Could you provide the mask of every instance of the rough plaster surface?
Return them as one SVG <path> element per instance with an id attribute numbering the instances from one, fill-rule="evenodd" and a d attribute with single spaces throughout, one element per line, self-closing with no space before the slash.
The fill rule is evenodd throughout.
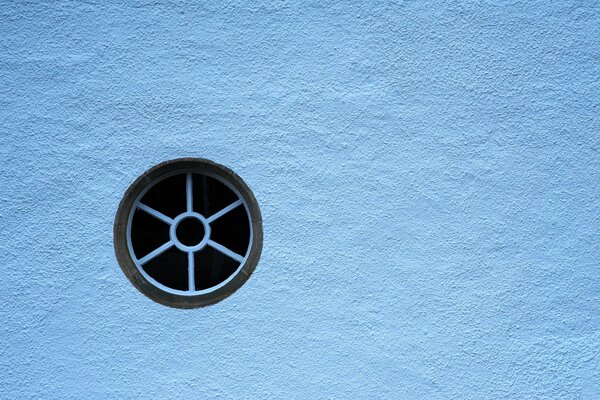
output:
<path id="1" fill-rule="evenodd" d="M 0 206 L 2 251 L 0 255 L 0 399 L 358 398 L 429 399 L 600 399 L 600 157 L 600 11 L 596 2 L 330 2 L 183 2 L 137 1 L 0 2 Z M 117 265 L 112 246 L 112 224 L 118 203 L 129 184 L 146 169 L 163 160 L 186 156 L 207 157 L 235 169 L 253 189 L 263 210 L 265 237 L 263 256 L 254 275 L 236 294 L 215 306 L 189 311 L 172 309 L 153 303 L 132 287 Z"/>

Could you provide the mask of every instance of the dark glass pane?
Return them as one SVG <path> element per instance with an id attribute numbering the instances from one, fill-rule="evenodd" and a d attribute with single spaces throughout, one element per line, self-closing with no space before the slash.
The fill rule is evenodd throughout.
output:
<path id="1" fill-rule="evenodd" d="M 131 230 L 131 238 L 135 256 L 139 259 L 150 253 L 152 251 L 169 241 L 169 225 L 145 212 L 139 209 L 135 211 L 132 221 Z"/>
<path id="2" fill-rule="evenodd" d="M 207 218 L 234 202 L 238 199 L 234 192 L 221 182 L 213 178 L 202 175 L 194 174 L 193 177 L 193 206 L 194 210 Z"/>
<path id="3" fill-rule="evenodd" d="M 250 226 L 244 205 L 240 205 L 233 210 L 214 221 L 211 225 L 211 239 L 240 255 L 245 256 L 249 244 L 250 234 Z"/>
<path id="4" fill-rule="evenodd" d="M 219 252 L 212 248 L 207 246 L 202 250 L 195 253 L 195 280 L 196 290 L 206 289 L 217 285 L 224 281 L 236 271 L 239 265 L 238 262 Z"/>
<path id="5" fill-rule="evenodd" d="M 142 198 L 141 202 L 158 211 L 172 218 L 186 211 L 186 174 L 180 174 L 161 181 L 150 189 Z"/>
<path id="6" fill-rule="evenodd" d="M 172 289 L 185 290 L 189 290 L 188 281 L 188 255 L 174 247 L 172 247 L 143 265 L 143 269 L 153 278 L 160 283 Z"/>

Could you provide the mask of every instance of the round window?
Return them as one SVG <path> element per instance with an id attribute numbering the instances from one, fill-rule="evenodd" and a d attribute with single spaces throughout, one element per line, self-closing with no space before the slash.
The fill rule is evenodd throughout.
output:
<path id="1" fill-rule="evenodd" d="M 262 221 L 257 202 L 251 191 L 241 178 L 227 168 L 208 160 L 187 158 L 168 161 L 153 167 L 136 180 L 129 188 L 119 206 L 114 225 L 114 242 L 117 259 L 126 276 L 138 289 L 152 299 L 164 305 L 181 308 L 200 307 L 218 302 L 238 289 L 248 278 L 255 268 L 262 249 Z"/>

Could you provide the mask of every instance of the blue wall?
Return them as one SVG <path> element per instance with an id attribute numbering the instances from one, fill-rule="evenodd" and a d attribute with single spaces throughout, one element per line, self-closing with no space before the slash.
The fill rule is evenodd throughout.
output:
<path id="1" fill-rule="evenodd" d="M 330 2 L 216 2 L 94 1 L 30 3 L 4 0 L 0 6 L 0 148 L 1 160 L 0 399 L 340 398 L 439 399 L 600 399 L 600 9 L 589 2 Z M 112 223 L 119 202 L 128 185 L 145 170 L 163 160 L 185 156 L 206 157 L 233 168 L 251 185 L 262 207 L 265 232 L 264 253 L 254 275 L 236 294 L 215 306 L 188 311 L 158 306 L 133 288 L 118 266 L 113 251 Z"/>

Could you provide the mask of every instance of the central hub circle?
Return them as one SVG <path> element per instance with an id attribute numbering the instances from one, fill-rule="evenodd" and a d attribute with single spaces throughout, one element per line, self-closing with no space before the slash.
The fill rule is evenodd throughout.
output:
<path id="1" fill-rule="evenodd" d="M 186 217 L 179 222 L 176 229 L 176 236 L 178 241 L 182 244 L 186 246 L 192 247 L 197 245 L 201 243 L 206 233 L 205 230 L 204 225 L 201 221 L 196 218 L 192 217 Z"/>

